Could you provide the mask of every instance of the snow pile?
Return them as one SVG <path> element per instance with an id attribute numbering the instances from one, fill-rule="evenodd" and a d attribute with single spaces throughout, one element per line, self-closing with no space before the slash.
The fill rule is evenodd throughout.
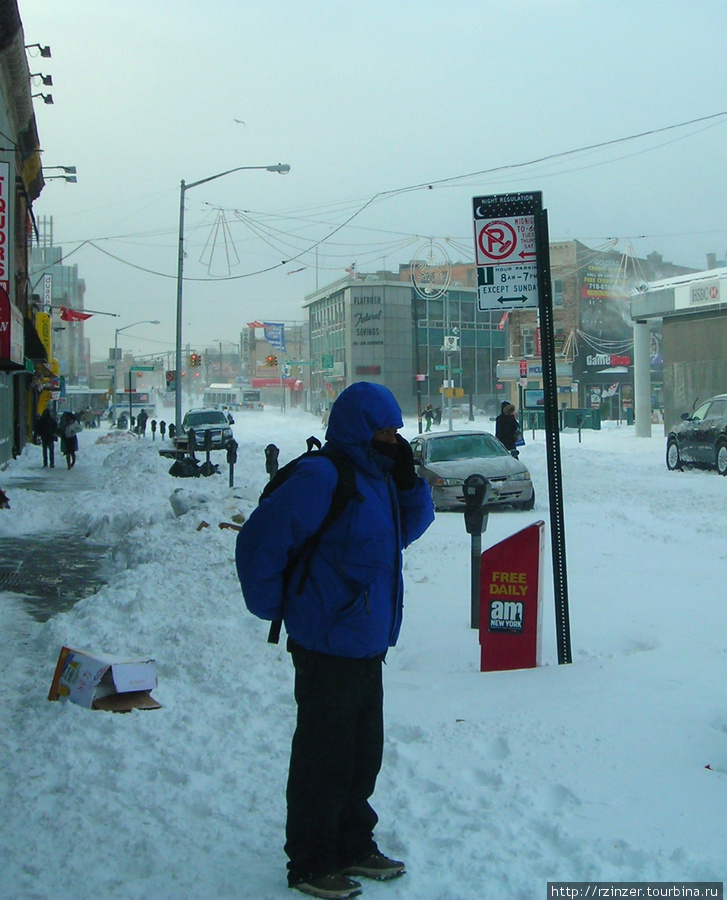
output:
<path id="1" fill-rule="evenodd" d="M 723 535 L 727 481 L 710 472 L 667 473 L 662 436 L 638 441 L 626 426 L 561 436 L 574 665 L 556 665 L 549 536 L 546 540 L 544 665 L 538 670 L 480 674 L 477 635 L 469 627 L 470 544 L 460 514 L 445 513 L 406 554 L 406 610 L 400 643 L 389 655 L 385 673 L 387 734 L 384 765 L 374 802 L 381 819 L 377 837 L 383 849 L 407 861 L 409 874 L 392 884 L 365 884 L 365 896 L 404 900 L 527 900 L 545 896 L 547 880 L 722 880 L 727 860 L 722 830 L 727 791 L 727 608 L 720 591 L 727 569 Z M 42 625 L 30 618 L 19 595 L 1 592 L 0 790 L 9 811 L 0 824 L 0 898 L 66 900 L 80 896 L 130 900 L 229 900 L 288 897 L 283 849 L 285 771 L 294 720 L 291 666 L 284 648 L 266 644 L 267 625 L 246 613 L 233 566 L 235 531 L 218 526 L 252 510 L 265 481 L 263 448 L 272 441 L 281 447 L 281 464 L 304 450 L 307 435 L 324 431 L 310 415 L 267 411 L 262 415 L 239 415 L 234 430 L 239 446 L 234 488 L 229 487 L 224 454 L 213 454 L 223 474 L 200 480 L 171 478 L 158 440 L 100 439 L 94 431 L 82 433 L 77 467 L 39 471 L 77 490 L 40 493 L 27 489 L 27 478 L 38 475 L 40 449 L 32 446 L 0 476 L 13 508 L 0 512 L 0 536 L 68 530 L 111 545 L 114 574 L 108 586 Z M 45 700 L 62 644 L 116 655 L 153 656 L 157 661 L 161 710 L 114 715 Z M 544 436 L 528 434 L 521 458 L 531 468 L 538 495 L 534 512 L 493 512 L 483 539 L 483 549 L 538 519 L 548 520 Z"/>

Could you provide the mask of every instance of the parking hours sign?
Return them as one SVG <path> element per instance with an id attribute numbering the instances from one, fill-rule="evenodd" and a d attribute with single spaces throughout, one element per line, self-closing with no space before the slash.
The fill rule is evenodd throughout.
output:
<path id="1" fill-rule="evenodd" d="M 542 207 L 541 192 L 533 192 L 473 198 L 475 252 L 476 253 L 478 310 L 507 310 L 538 307 L 538 301 L 535 215 Z"/>

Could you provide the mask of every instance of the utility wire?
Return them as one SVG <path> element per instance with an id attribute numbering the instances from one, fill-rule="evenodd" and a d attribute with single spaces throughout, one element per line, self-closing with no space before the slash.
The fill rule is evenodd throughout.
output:
<path id="1" fill-rule="evenodd" d="M 536 158 L 525 162 L 502 165 L 461 175 L 423 182 L 403 187 L 378 192 L 355 207 L 351 213 L 327 235 L 313 242 L 306 248 L 279 262 L 250 272 L 216 278 L 195 278 L 185 277 L 186 281 L 197 282 L 238 280 L 269 272 L 301 259 L 306 255 L 325 243 L 334 235 L 342 230 L 374 203 L 407 193 L 448 185 L 463 184 L 469 179 L 479 179 L 483 176 L 519 170 L 614 146 L 698 124 L 709 122 L 718 124 L 717 120 L 727 118 L 727 110 L 717 113 L 646 131 Z M 86 244 L 123 264 L 146 273 L 173 279 L 176 275 L 159 272 L 127 261 L 99 247 L 95 241 L 87 240 L 75 248 L 74 252 Z M 354 201 L 338 201 L 341 206 L 347 205 L 349 209 Z M 554 174 L 567 174 L 563 172 Z"/>

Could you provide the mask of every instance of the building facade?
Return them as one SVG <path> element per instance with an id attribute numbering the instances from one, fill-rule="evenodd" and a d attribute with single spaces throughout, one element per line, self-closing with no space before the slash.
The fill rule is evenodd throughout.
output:
<path id="1" fill-rule="evenodd" d="M 666 262 L 656 252 L 643 259 L 608 249 L 592 249 L 578 241 L 550 243 L 550 263 L 557 379 L 560 407 L 599 410 L 602 418 L 631 418 L 634 405 L 634 344 L 630 305 L 633 292 L 653 279 L 684 274 L 693 270 Z M 535 397 L 542 386 L 542 370 L 537 309 L 512 312 L 509 317 L 509 356 L 498 368 L 498 375 L 510 400 L 520 407 L 528 407 L 528 396 Z M 660 322 L 655 321 L 652 336 L 652 379 L 654 408 L 661 408 L 662 364 Z"/>
<path id="2" fill-rule="evenodd" d="M 471 285 L 451 282 L 443 291 L 433 291 L 431 296 L 416 289 L 411 280 L 410 266 L 402 266 L 399 272 L 359 273 L 331 284 L 306 297 L 304 307 L 308 313 L 311 372 L 311 401 L 313 408 L 325 409 L 346 386 L 360 379 L 384 384 L 393 392 L 406 414 L 416 414 L 419 404 L 443 404 L 442 389 L 451 389 L 456 396 L 465 400 L 471 395 L 476 406 L 494 408 L 496 363 L 505 353 L 505 333 L 499 327 L 500 315 L 478 311 L 473 268 Z"/>
<path id="3" fill-rule="evenodd" d="M 62 312 L 64 308 L 83 314 L 86 289 L 85 281 L 79 277 L 77 265 L 63 263 L 63 249 L 53 244 L 53 221 L 51 217 L 38 219 L 38 241 L 29 250 L 29 269 L 32 294 L 31 299 L 36 309 L 50 315 L 51 343 L 51 359 L 55 361 L 54 370 L 66 384 L 88 384 L 90 377 L 90 345 L 85 337 L 83 319 L 74 317 L 72 313 L 64 317 Z"/>
<path id="4" fill-rule="evenodd" d="M 630 314 L 636 327 L 643 325 L 660 332 L 662 337 L 661 352 L 663 359 L 663 388 L 662 395 L 665 434 L 679 421 L 681 414 L 692 411 L 701 402 L 716 394 L 727 392 L 727 266 L 645 284 L 631 297 Z"/>
<path id="5" fill-rule="evenodd" d="M 0 466 L 19 453 L 31 438 L 34 418 L 41 393 L 40 387 L 51 374 L 47 367 L 48 351 L 40 337 L 30 301 L 28 266 L 28 247 L 37 235 L 32 215 L 32 204 L 42 191 L 43 181 L 37 130 L 31 95 L 31 78 L 26 55 L 25 40 L 16 0 L 0 0 Z"/>

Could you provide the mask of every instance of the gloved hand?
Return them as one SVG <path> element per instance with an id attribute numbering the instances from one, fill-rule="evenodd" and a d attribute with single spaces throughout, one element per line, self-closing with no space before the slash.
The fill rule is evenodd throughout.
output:
<path id="1" fill-rule="evenodd" d="M 397 433 L 396 438 L 396 452 L 393 458 L 394 462 L 390 472 L 397 489 L 402 490 L 408 490 L 413 488 L 416 484 L 417 477 L 414 464 L 413 453 L 411 446 L 402 436 Z"/>

